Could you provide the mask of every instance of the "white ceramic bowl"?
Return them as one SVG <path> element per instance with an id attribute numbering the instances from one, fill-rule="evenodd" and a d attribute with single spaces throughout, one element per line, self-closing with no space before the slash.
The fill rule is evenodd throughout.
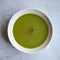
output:
<path id="1" fill-rule="evenodd" d="M 52 35 L 52 25 L 49 19 L 45 14 L 38 10 L 34 9 L 24 9 L 18 12 L 14 15 L 12 17 L 8 25 L 8 31 L 7 29 L 8 35 L 9 40 L 14 47 L 18 50 L 26 53 L 33 53 L 41 50 L 47 46 L 51 39 Z M 19 45 L 15 40 L 13 34 L 13 26 L 16 20 L 21 16 L 25 14 L 27 14 L 28 13 L 32 13 L 40 16 L 44 19 L 48 26 L 48 35 L 45 42 L 41 45 L 39 47 L 28 49 L 30 48 L 25 48 Z"/>

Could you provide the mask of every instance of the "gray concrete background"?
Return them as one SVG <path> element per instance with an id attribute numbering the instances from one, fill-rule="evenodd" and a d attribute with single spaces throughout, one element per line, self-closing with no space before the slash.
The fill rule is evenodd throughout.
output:
<path id="1" fill-rule="evenodd" d="M 60 0 L 0 0 L 0 60 L 60 60 Z M 8 40 L 7 36 L 7 32 L 6 29 L 9 21 L 12 15 L 13 15 L 18 11 L 22 9 L 24 9 L 25 8 L 34 8 L 40 10 L 46 14 L 50 19 L 52 23 L 53 27 L 53 35 L 51 41 L 47 47 L 43 50 L 37 53 L 32 54 L 28 54 L 24 53 L 18 51 L 14 48 L 13 47 Z"/>

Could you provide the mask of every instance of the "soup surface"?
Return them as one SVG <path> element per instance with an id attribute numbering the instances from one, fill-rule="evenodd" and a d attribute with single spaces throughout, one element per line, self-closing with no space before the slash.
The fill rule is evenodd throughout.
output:
<path id="1" fill-rule="evenodd" d="M 34 48 L 39 46 L 43 44 L 45 41 L 47 37 L 48 33 L 48 27 L 46 23 L 43 18 L 35 14 L 25 14 L 21 16 L 16 20 L 15 24 L 14 22 L 13 31 L 13 35 L 17 43 L 22 46 L 26 48 Z"/>

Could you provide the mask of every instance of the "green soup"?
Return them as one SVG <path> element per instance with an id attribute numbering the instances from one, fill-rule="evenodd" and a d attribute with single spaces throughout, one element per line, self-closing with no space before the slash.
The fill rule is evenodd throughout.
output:
<path id="1" fill-rule="evenodd" d="M 13 35 L 17 43 L 22 46 L 26 48 L 34 48 L 39 46 L 43 44 L 45 41 L 47 37 L 48 33 L 48 27 L 45 21 L 44 20 L 44 19 L 37 15 L 33 14 L 27 14 L 23 15 L 17 19 L 15 23 L 14 22 L 13 31 Z"/>

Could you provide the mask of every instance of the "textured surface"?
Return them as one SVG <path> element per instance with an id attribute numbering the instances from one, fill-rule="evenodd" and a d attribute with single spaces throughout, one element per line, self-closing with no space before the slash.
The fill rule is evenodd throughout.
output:
<path id="1" fill-rule="evenodd" d="M 60 0 L 0 0 L 0 60 L 41 60 L 39 59 L 44 60 L 60 60 Z M 24 8 L 34 8 L 40 10 L 46 14 L 50 19 L 52 23 L 53 27 L 53 35 L 51 41 L 47 47 L 43 50 L 37 53 L 33 54 L 28 54 L 22 53 L 18 51 L 14 48 L 13 47 L 9 42 L 7 37 L 6 28 L 10 19 L 13 14 L 22 9 Z"/>

